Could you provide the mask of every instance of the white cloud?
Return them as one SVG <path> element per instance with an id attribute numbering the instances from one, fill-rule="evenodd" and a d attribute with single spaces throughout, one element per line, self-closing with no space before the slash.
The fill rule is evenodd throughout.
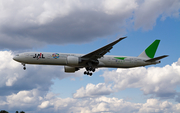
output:
<path id="1" fill-rule="evenodd" d="M 162 17 L 162 21 L 163 20 L 167 17 L 179 17 L 180 1 L 176 0 L 169 0 L 171 1 L 167 0 L 144 0 L 143 2 L 139 4 L 139 6 L 135 11 L 135 19 L 134 24 L 135 22 L 135 28 L 138 29 L 142 27 L 144 30 L 148 30 L 153 28 L 156 24 L 156 20 L 160 17 Z"/>
<path id="2" fill-rule="evenodd" d="M 16 94 L 13 94 L 9 96 L 7 96 L 7 101 L 10 103 L 14 103 L 11 101 L 18 101 L 19 103 L 23 102 L 21 103 L 25 102 L 30 103 L 31 101 L 31 103 L 36 101 L 33 97 L 37 95 L 37 90 L 33 90 L 29 91 L 21 91 Z"/>
<path id="3" fill-rule="evenodd" d="M 168 113 L 173 112 L 177 113 L 179 112 L 180 104 L 173 105 L 173 104 L 167 101 L 164 101 L 162 102 L 155 99 L 148 99 L 146 103 L 140 108 L 139 113 L 146 113 L 144 112 L 149 113 L 155 112 L 162 113 Z"/>
<path id="4" fill-rule="evenodd" d="M 56 109 L 56 111 L 73 112 L 85 112 L 89 113 L 96 112 L 104 112 L 117 113 L 122 112 L 131 113 L 133 112 L 138 113 L 142 113 L 147 112 L 145 113 L 157 112 L 161 112 L 166 113 L 173 112 L 178 113 L 180 110 L 180 104 L 172 104 L 171 102 L 165 101 L 160 101 L 156 99 L 147 99 L 147 102 L 143 104 L 144 103 L 133 103 L 122 100 L 124 99 L 113 98 L 109 98 L 102 96 L 103 97 L 96 98 L 80 99 L 73 99 L 69 98 L 63 99 L 58 98 L 56 101 L 52 100 L 51 101 L 55 103 L 54 105 Z"/>
<path id="5" fill-rule="evenodd" d="M 37 89 L 33 89 L 35 90 L 27 91 L 21 91 L 16 94 L 13 94 L 6 97 L 6 100 L 5 100 L 1 102 L 0 107 L 7 108 L 7 105 L 9 110 L 18 109 L 22 109 L 22 107 L 26 113 L 26 109 L 28 109 L 27 113 L 30 112 L 37 112 L 42 113 L 55 112 L 53 113 L 64 112 L 70 113 L 73 112 L 78 112 L 82 113 L 85 112 L 89 113 L 96 112 L 104 112 L 115 113 L 122 112 L 131 113 L 133 112 L 138 113 L 142 113 L 147 112 L 145 113 L 158 112 L 167 113 L 171 112 L 178 113 L 180 110 L 180 104 L 172 104 L 171 102 L 165 101 L 160 101 L 156 99 L 147 99 L 147 103 L 134 103 L 128 102 L 122 99 L 114 98 L 110 98 L 102 96 L 103 97 L 93 98 L 80 99 L 66 98 L 64 99 L 56 97 L 55 95 L 50 98 L 47 99 L 46 96 L 42 97 L 39 94 Z M 52 93 L 49 95 L 53 95 Z"/>
<path id="6" fill-rule="evenodd" d="M 94 40 L 98 37 L 105 37 L 110 36 L 114 34 L 124 35 L 127 28 L 128 29 L 132 29 L 133 27 L 136 29 L 142 28 L 146 30 L 152 29 L 156 22 L 157 18 L 161 17 L 163 21 L 166 17 L 179 17 L 180 1 L 178 0 L 127 0 L 123 0 L 119 1 L 115 0 L 93 0 L 89 1 L 79 0 L 37 0 L 39 1 L 32 0 L 22 1 L 24 0 L 12 1 L 8 1 L 0 0 L 0 11 L 1 15 L 0 20 L 0 48 L 17 49 L 30 49 L 35 47 L 39 47 L 43 46 L 47 44 L 56 44 L 77 43 L 81 43 Z M 9 40 L 14 40 L 13 42 Z M 33 43 L 38 43 L 37 45 Z"/>
<path id="7" fill-rule="evenodd" d="M 105 78 L 105 82 L 107 83 L 111 81 L 115 82 L 114 83 L 114 87 L 113 85 L 114 90 L 122 90 L 128 88 L 141 88 L 141 89 L 146 95 L 151 94 L 156 97 L 159 97 L 163 99 L 170 98 L 174 99 L 176 94 L 177 95 L 178 94 L 176 90 L 175 91 L 176 86 L 180 85 L 180 66 L 178 65 L 180 60 L 177 60 L 179 61 L 171 64 L 173 65 L 167 65 L 163 67 L 150 67 L 146 69 L 145 67 L 141 67 L 129 69 L 117 69 L 117 71 L 109 71 L 105 72 L 102 76 Z"/>
<path id="8" fill-rule="evenodd" d="M 112 93 L 111 85 L 106 86 L 106 84 L 104 83 L 100 83 L 96 85 L 90 83 L 85 87 L 87 88 L 81 87 L 80 90 L 79 88 L 75 94 L 73 94 L 74 99 L 75 98 L 85 98 L 96 97 L 104 95 L 108 95 Z"/>
<path id="9" fill-rule="evenodd" d="M 41 105 L 37 106 L 42 109 L 47 107 L 48 105 L 49 107 L 49 101 L 45 101 L 41 103 Z"/>
<path id="10" fill-rule="evenodd" d="M 12 86 L 15 81 L 16 83 L 18 76 L 17 72 L 16 74 L 15 72 L 14 77 L 8 78 L 8 80 L 6 82 L 6 86 Z"/>
<path id="11" fill-rule="evenodd" d="M 128 16 L 130 12 L 130 15 L 133 11 L 134 10 L 136 9 L 138 5 L 136 1 L 137 0 L 127 0 L 129 1 L 125 0 L 118 1 L 116 0 L 105 0 L 103 3 L 103 7 L 105 12 L 108 14 L 113 15 L 111 14 L 118 15 L 116 14 L 121 15 L 127 14 Z"/>
<path id="12" fill-rule="evenodd" d="M 4 102 L 6 105 L 10 106 L 9 109 L 14 109 L 12 108 L 21 109 L 19 108 L 28 109 L 32 109 L 28 112 L 34 112 L 45 113 L 52 112 L 56 113 L 61 112 L 68 112 L 66 113 L 77 112 L 83 113 L 85 112 L 89 113 L 96 112 L 102 112 L 117 113 L 122 112 L 131 113 L 133 112 L 138 113 L 142 113 L 147 112 L 145 113 L 158 112 L 167 113 L 171 112 L 178 113 L 180 110 L 180 104 L 172 104 L 171 102 L 165 101 L 160 101 L 156 99 L 147 99 L 147 103 L 134 103 L 128 102 L 122 99 L 114 98 L 110 98 L 102 96 L 103 97 L 93 98 L 79 99 L 67 98 L 63 99 L 55 96 L 47 99 L 48 98 L 43 97 L 39 98 L 38 90 L 34 89 L 36 90 L 26 91 L 21 91 L 16 94 L 9 95 Z M 0 107 L 4 107 L 1 102 Z"/>
<path id="13" fill-rule="evenodd" d="M 13 110 L 18 109 L 22 109 L 22 108 L 27 110 L 28 109 L 32 109 L 32 110 L 36 109 L 36 107 L 41 101 L 42 96 L 41 98 L 40 93 L 37 89 L 36 89 L 34 89 L 29 91 L 23 90 L 25 91 L 20 91 L 16 94 L 14 93 L 5 97 L 7 98 L 4 101 L 5 105 L 4 103 L 4 109 L 8 109 Z"/>
<path id="14" fill-rule="evenodd" d="M 179 65 L 180 67 L 180 58 L 179 58 L 176 64 L 177 65 Z"/>

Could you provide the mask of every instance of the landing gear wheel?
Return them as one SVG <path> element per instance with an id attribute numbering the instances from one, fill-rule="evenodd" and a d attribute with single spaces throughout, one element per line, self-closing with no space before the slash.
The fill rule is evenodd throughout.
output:
<path id="1" fill-rule="evenodd" d="M 87 76 L 89 72 L 85 71 L 84 74 L 86 75 L 87 73 Z"/>
<path id="2" fill-rule="evenodd" d="M 92 72 L 95 72 L 95 68 L 94 69 L 93 67 Z"/>
<path id="3" fill-rule="evenodd" d="M 92 73 L 88 71 L 85 71 L 84 74 L 87 75 L 92 76 Z"/>
<path id="4" fill-rule="evenodd" d="M 25 65 L 27 64 L 22 63 L 24 71 L 25 69 L 26 71 L 26 69 Z"/>
<path id="5" fill-rule="evenodd" d="M 90 72 L 95 72 L 96 69 L 93 67 L 85 67 L 86 71 L 83 73 L 86 75 L 92 76 L 93 73 Z"/>
<path id="6" fill-rule="evenodd" d="M 89 75 L 91 73 L 88 72 L 85 74 Z"/>

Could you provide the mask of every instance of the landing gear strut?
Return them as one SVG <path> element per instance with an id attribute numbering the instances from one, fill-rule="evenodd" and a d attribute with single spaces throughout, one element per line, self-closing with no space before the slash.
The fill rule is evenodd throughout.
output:
<path id="1" fill-rule="evenodd" d="M 21 64 L 24 66 L 23 69 L 26 70 L 26 67 L 24 63 Z"/>
<path id="2" fill-rule="evenodd" d="M 93 72 L 95 72 L 95 68 L 91 67 L 86 67 L 86 71 L 84 72 L 85 76 L 86 74 L 90 76 L 92 76 L 91 70 Z"/>

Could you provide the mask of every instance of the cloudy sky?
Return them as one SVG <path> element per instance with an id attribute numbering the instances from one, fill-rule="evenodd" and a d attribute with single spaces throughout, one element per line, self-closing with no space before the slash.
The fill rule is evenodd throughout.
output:
<path id="1" fill-rule="evenodd" d="M 81 0 L 0 0 L 0 90 L 0 110 L 6 110 L 12 113 L 16 111 L 24 111 L 27 113 L 57 113 L 61 112 L 74 113 L 115 113 L 124 112 L 129 113 L 133 112 L 138 113 L 151 112 L 166 113 L 172 112 L 179 113 L 180 111 L 180 44 L 180 0 L 91 0 L 87 1 Z M 157 51 L 156 56 L 165 55 L 169 55 L 168 58 L 163 59 L 161 64 L 144 67 L 133 68 L 129 69 L 109 69 L 105 68 L 99 69 L 91 77 L 83 75 L 84 69 L 72 74 L 64 73 L 64 66 L 47 66 L 27 65 L 27 70 L 24 71 L 21 64 L 12 60 L 13 56 L 18 53 L 28 51 L 32 51 L 76 53 L 82 53 L 86 54 L 107 44 L 122 36 L 129 36 L 113 47 L 109 55 L 137 56 L 156 39 L 160 39 L 161 41 Z"/>

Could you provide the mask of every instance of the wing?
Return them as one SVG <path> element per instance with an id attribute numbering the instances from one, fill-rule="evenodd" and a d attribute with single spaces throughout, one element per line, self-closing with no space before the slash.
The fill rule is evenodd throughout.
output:
<path id="1" fill-rule="evenodd" d="M 81 57 L 82 60 L 87 60 L 85 61 L 93 60 L 97 60 L 99 58 L 103 57 L 103 55 L 104 55 L 112 49 L 114 45 L 125 38 L 127 37 L 123 37 L 121 38 L 120 38 L 117 40 L 111 43 L 96 50 Z"/>

